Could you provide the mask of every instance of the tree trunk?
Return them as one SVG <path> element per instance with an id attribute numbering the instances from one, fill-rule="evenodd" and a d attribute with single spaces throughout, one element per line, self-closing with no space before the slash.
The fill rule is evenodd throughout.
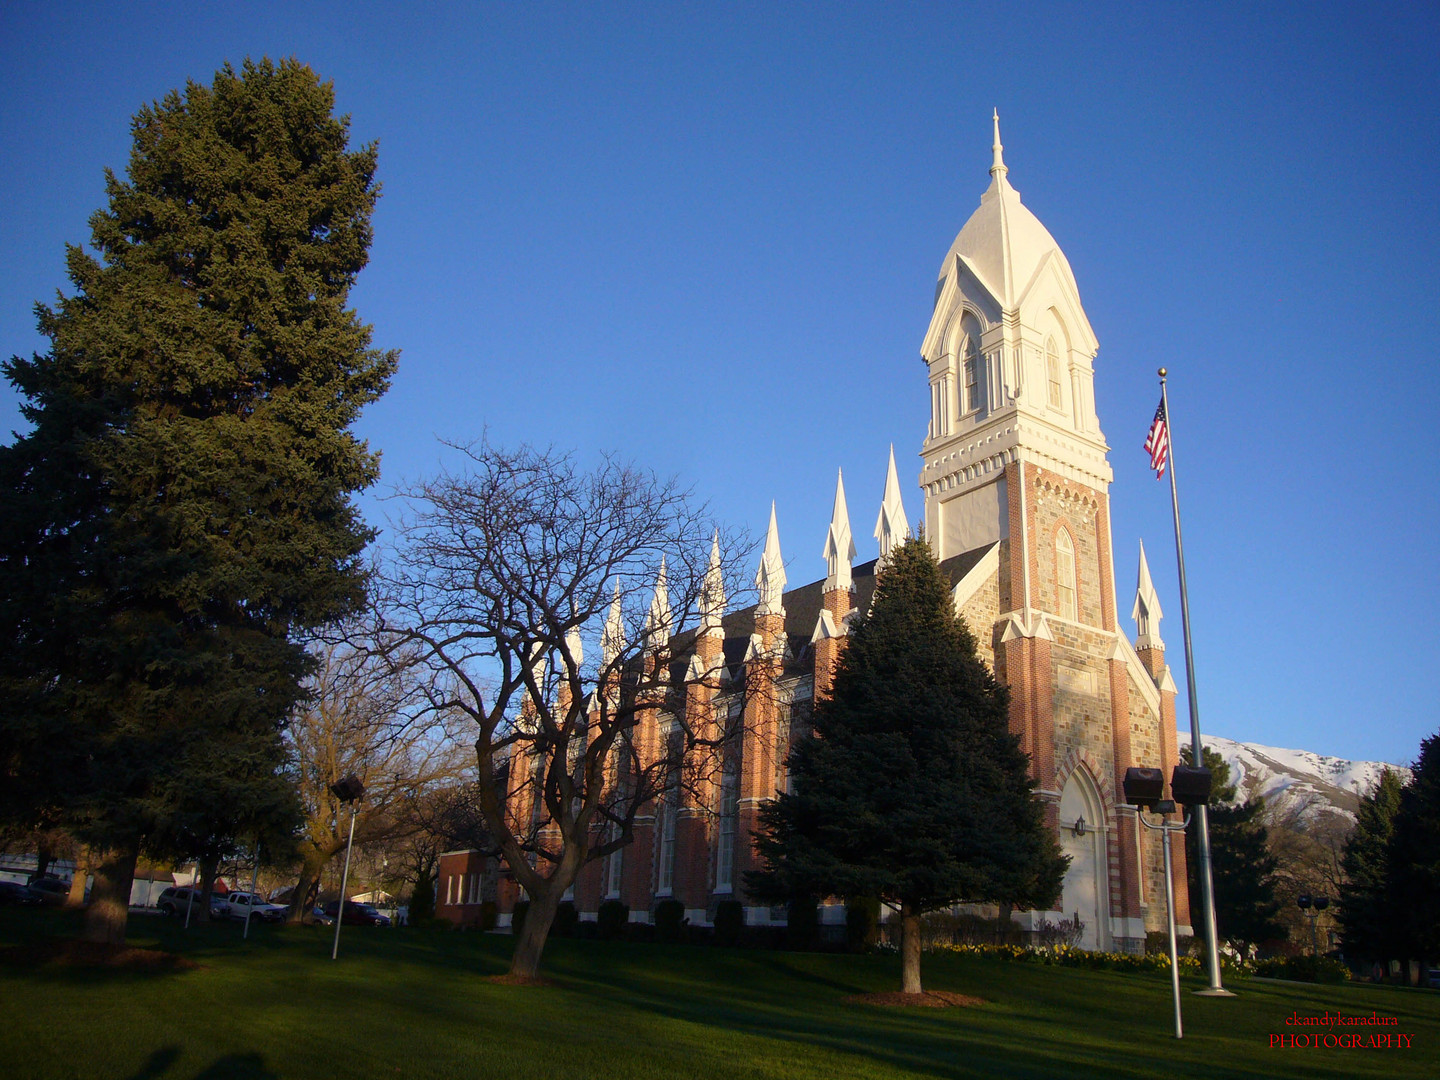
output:
<path id="1" fill-rule="evenodd" d="M 564 890 L 558 887 L 552 879 L 542 896 L 531 896 L 530 903 L 520 934 L 516 943 L 510 970 L 511 975 L 532 978 L 537 977 L 541 956 L 559 904 L 559 898 Z"/>
<path id="2" fill-rule="evenodd" d="M 138 842 L 130 841 L 100 854 L 91 895 L 91 901 L 85 913 L 82 935 L 83 940 L 119 946 L 125 942 L 130 893 L 138 857 Z"/>
<path id="3" fill-rule="evenodd" d="M 91 854 L 89 848 L 82 848 L 77 858 L 75 871 L 70 890 L 64 905 L 67 910 L 77 910 L 85 906 L 85 889 L 88 879 L 91 860 Z"/>
<path id="4" fill-rule="evenodd" d="M 211 901 L 219 860 L 218 856 L 212 854 L 203 856 L 199 862 L 199 894 L 191 920 L 208 924 L 211 914 Z"/>
<path id="5" fill-rule="evenodd" d="M 37 847 L 37 867 L 32 880 L 38 880 L 46 876 L 53 860 L 53 855 L 50 845 L 42 841 Z"/>
<path id="6" fill-rule="evenodd" d="M 330 856 L 324 856 L 312 849 L 304 858 L 300 874 L 290 902 L 287 922 L 294 924 L 302 922 L 315 901 L 322 872 Z"/>
<path id="7" fill-rule="evenodd" d="M 921 994 L 922 990 L 920 969 L 921 951 L 921 925 L 919 915 L 909 903 L 902 902 L 901 911 L 901 923 L 902 993 L 911 994 Z"/>

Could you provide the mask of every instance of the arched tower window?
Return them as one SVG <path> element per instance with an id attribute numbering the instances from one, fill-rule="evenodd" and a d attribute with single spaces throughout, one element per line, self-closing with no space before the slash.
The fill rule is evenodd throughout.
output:
<path id="1" fill-rule="evenodd" d="M 1062 527 L 1057 533 L 1055 542 L 1056 554 L 1057 612 L 1060 617 L 1072 621 L 1076 621 L 1076 599 L 1075 554 L 1073 542 L 1067 530 Z"/>
<path id="2" fill-rule="evenodd" d="M 963 383 L 962 412 L 969 413 L 979 409 L 978 369 L 979 365 L 978 345 L 974 336 L 969 334 L 966 340 L 964 352 L 962 377 Z"/>
<path id="3" fill-rule="evenodd" d="M 1058 409 L 1063 407 L 1060 374 L 1060 359 L 1055 339 L 1051 336 L 1046 343 L 1046 366 L 1048 397 L 1048 402 L 1050 406 Z"/>

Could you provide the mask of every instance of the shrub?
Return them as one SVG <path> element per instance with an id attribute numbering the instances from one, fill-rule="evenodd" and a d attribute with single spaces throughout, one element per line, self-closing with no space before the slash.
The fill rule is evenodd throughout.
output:
<path id="1" fill-rule="evenodd" d="M 528 900 L 520 900 L 515 903 L 512 913 L 511 930 L 513 934 L 517 935 L 521 933 L 523 926 L 530 904 Z"/>
<path id="2" fill-rule="evenodd" d="M 1347 982 L 1351 977 L 1349 969 L 1340 961 L 1328 956 L 1303 956 L 1285 957 L 1270 957 L 1255 963 L 1254 974 L 1265 977 L 1330 984 Z"/>
<path id="3" fill-rule="evenodd" d="M 675 899 L 664 899 L 656 905 L 654 912 L 655 940 L 664 943 L 678 943 L 684 939 L 685 919 L 683 902 Z"/>
<path id="4" fill-rule="evenodd" d="M 605 900 L 599 907 L 597 933 L 602 940 L 613 940 L 623 935 L 629 921 L 630 907 L 617 899 Z"/>
<path id="5" fill-rule="evenodd" d="M 873 948 L 879 941 L 880 913 L 880 904 L 878 899 L 873 897 L 861 897 L 848 900 L 846 904 L 846 937 L 847 947 L 853 951 L 862 951 L 868 948 Z"/>
<path id="6" fill-rule="evenodd" d="M 423 926 L 430 922 L 434 916 L 435 902 L 434 879 L 429 873 L 422 873 L 418 878 L 412 891 L 408 907 L 408 921 L 410 925 Z"/>
<path id="7" fill-rule="evenodd" d="M 477 924 L 480 931 L 489 931 L 495 929 L 498 918 L 498 908 L 495 902 L 486 900 L 480 906 L 479 918 Z"/>
<path id="8" fill-rule="evenodd" d="M 739 944 L 741 933 L 745 923 L 744 907 L 740 902 L 734 899 L 721 901 L 717 906 L 714 923 L 715 941 L 717 945 L 734 948 Z"/>
<path id="9" fill-rule="evenodd" d="M 817 903 L 812 897 L 804 896 L 791 900 L 787 908 L 786 945 L 791 950 L 808 950 L 816 947 L 819 940 L 819 913 Z"/>
<path id="10" fill-rule="evenodd" d="M 574 903 L 570 901 L 562 901 L 557 908 L 552 925 L 552 933 L 560 937 L 574 937 L 579 923 L 579 914 Z"/>

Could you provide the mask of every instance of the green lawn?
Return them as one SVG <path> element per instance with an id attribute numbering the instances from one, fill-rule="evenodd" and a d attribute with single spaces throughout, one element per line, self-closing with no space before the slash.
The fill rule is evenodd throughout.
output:
<path id="1" fill-rule="evenodd" d="M 189 972 L 147 973 L 51 966 L 28 971 L 0 964 L 0 1077 L 47 1078 L 346 1078 L 699 1078 L 1107 1077 L 1432 1077 L 1440 1073 L 1440 992 L 1354 986 L 1331 988 L 1253 980 L 1238 984 L 1239 997 L 1220 1001 L 1185 995 L 1186 1039 L 1170 1038 L 1170 991 L 1166 978 L 1057 969 L 982 959 L 926 956 L 926 987 L 978 995 L 988 1003 L 972 1009 L 883 1009 L 844 1003 L 847 994 L 898 988 L 897 959 L 553 940 L 545 956 L 552 987 L 510 987 L 483 981 L 504 970 L 510 940 L 492 935 L 345 928 L 340 961 L 330 961 L 328 933 L 313 928 L 253 928 L 249 943 L 230 925 L 185 931 L 165 920 L 133 918 L 131 944 L 181 951 L 202 966 Z M 1269 1032 L 1342 1030 L 1285 1027 L 1285 1016 L 1328 1011 L 1399 1016 L 1397 1031 L 1415 1034 L 1412 1050 L 1271 1050 Z M 69 915 L 0 912 L 0 944 L 73 928 Z"/>

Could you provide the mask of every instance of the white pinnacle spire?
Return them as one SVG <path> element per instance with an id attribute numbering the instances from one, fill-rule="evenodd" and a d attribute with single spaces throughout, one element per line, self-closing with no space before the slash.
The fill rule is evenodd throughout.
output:
<path id="1" fill-rule="evenodd" d="M 615 594 L 609 609 L 602 631 L 602 668 L 608 671 L 625 648 L 625 628 L 623 618 L 620 584 L 617 579 L 615 587 Z"/>
<path id="2" fill-rule="evenodd" d="M 759 601 L 756 611 L 757 615 L 784 614 L 782 597 L 787 578 L 781 556 L 775 505 L 772 500 L 772 508 L 766 540 L 755 580 Z"/>
<path id="3" fill-rule="evenodd" d="M 583 644 L 578 627 L 570 627 L 565 636 L 566 647 L 577 670 L 583 662 Z"/>
<path id="4" fill-rule="evenodd" d="M 850 590 L 852 586 L 851 565 L 857 553 L 853 540 L 844 490 L 842 470 L 837 473 L 837 485 L 831 519 L 822 556 L 827 560 L 827 576 L 822 591 Z"/>
<path id="5" fill-rule="evenodd" d="M 1136 623 L 1138 635 L 1136 649 L 1153 648 L 1164 648 L 1159 633 L 1159 624 L 1163 614 L 1150 574 L 1143 544 L 1141 540 L 1136 595 L 1132 616 Z"/>
<path id="6" fill-rule="evenodd" d="M 700 635 L 720 635 L 726 600 L 717 528 L 713 539 L 709 561 L 702 586 L 699 605 L 701 620 Z"/>
<path id="7" fill-rule="evenodd" d="M 890 450 L 888 470 L 883 500 L 874 535 L 879 543 L 880 560 L 886 559 L 894 548 L 902 544 L 910 530 L 903 505 L 892 443 Z"/>
<path id="8" fill-rule="evenodd" d="M 993 154 L 993 162 L 989 173 L 995 177 L 1003 177 L 1009 172 L 1003 161 L 1003 147 L 1001 143 L 997 108 L 993 113 L 994 135 L 992 148 Z"/>
<path id="9" fill-rule="evenodd" d="M 662 559 L 657 573 L 652 600 L 645 626 L 646 645 L 652 648 L 665 643 L 669 638 L 672 618 L 672 614 L 668 599 L 668 589 L 665 558 L 662 554 Z"/>

